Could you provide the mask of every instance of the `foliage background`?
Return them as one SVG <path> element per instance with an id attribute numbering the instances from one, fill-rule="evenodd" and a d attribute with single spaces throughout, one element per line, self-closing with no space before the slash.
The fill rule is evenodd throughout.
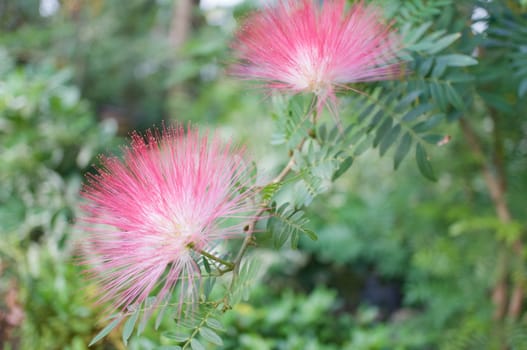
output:
<path id="1" fill-rule="evenodd" d="M 352 143 L 353 166 L 329 187 L 320 188 L 306 215 L 319 238 L 315 243 L 302 236 L 298 249 L 274 250 L 268 233 L 261 233 L 255 253 L 265 266 L 247 301 L 239 304 L 222 318 L 223 349 L 527 349 L 524 307 L 511 301 L 524 299 L 527 168 L 527 4 L 522 0 L 377 0 L 405 37 L 408 50 L 408 74 L 396 81 L 358 87 L 368 95 L 342 95 L 340 105 L 344 125 L 352 125 L 362 137 Z M 271 117 L 274 100 L 227 75 L 226 68 L 232 59 L 228 46 L 239 19 L 259 3 L 249 1 L 234 7 L 199 7 L 197 1 L 142 0 L 118 1 L 5 1 L 0 1 L 0 275 L 0 343 L 3 349 L 86 349 L 89 342 L 104 326 L 90 300 L 98 292 L 86 284 L 80 268 L 74 263 L 78 196 L 83 174 L 91 169 L 98 153 L 116 153 L 131 129 L 143 129 L 163 120 L 192 121 L 247 144 L 261 171 L 270 175 L 288 160 L 285 145 L 271 145 L 277 134 L 289 136 L 287 128 Z M 149 325 L 141 336 L 131 336 L 129 349 L 167 349 L 178 343 L 170 336 L 176 325 L 166 319 L 157 333 Z M 99 349 L 124 349 L 118 329 L 93 347 Z M 425 156 L 407 146 L 403 131 L 412 132 L 411 147 L 424 147 Z M 419 173 L 438 180 L 432 183 Z"/>

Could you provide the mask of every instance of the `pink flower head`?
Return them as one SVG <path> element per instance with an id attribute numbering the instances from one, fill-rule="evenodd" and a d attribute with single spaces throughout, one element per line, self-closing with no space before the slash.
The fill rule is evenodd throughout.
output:
<path id="1" fill-rule="evenodd" d="M 244 218 L 252 208 L 249 201 L 250 191 L 242 191 L 249 181 L 248 170 L 243 159 L 243 151 L 224 143 L 216 136 L 199 135 L 196 129 L 177 127 L 165 128 L 161 131 L 148 131 L 144 137 L 133 133 L 131 146 L 124 149 L 123 159 L 113 158 L 104 158 L 97 174 L 88 175 L 88 182 L 82 194 L 87 201 L 83 208 L 85 215 L 81 219 L 87 226 L 87 236 L 82 261 L 91 266 L 89 273 L 101 286 L 104 292 L 100 301 L 112 300 L 115 308 L 124 311 L 130 306 L 139 306 L 154 290 L 157 294 L 153 307 L 158 306 L 179 286 L 179 307 L 197 302 L 200 277 L 199 251 L 209 251 L 220 241 L 240 235 L 243 231 L 241 224 L 237 219 Z"/>
<path id="2" fill-rule="evenodd" d="M 339 88 L 345 89 L 348 83 L 384 80 L 391 78 L 400 71 L 400 64 L 396 54 L 400 41 L 389 25 L 383 23 L 380 9 L 371 5 L 366 5 L 361 1 L 354 4 L 349 10 L 345 9 L 346 0 L 326 0 L 319 6 L 312 0 L 279 0 L 276 7 L 267 8 L 250 16 L 238 34 L 234 46 L 240 61 L 233 69 L 235 75 L 243 78 L 264 81 L 269 88 L 293 92 L 311 92 L 318 96 L 318 110 L 329 101 L 335 103 L 335 90 Z"/>

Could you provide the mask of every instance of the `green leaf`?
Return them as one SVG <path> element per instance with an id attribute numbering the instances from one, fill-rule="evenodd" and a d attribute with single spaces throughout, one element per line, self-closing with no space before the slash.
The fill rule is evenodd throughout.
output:
<path id="1" fill-rule="evenodd" d="M 191 339 L 190 343 L 192 350 L 206 350 L 204 346 L 195 338 L 194 338 L 192 339 Z"/>
<path id="2" fill-rule="evenodd" d="M 435 134 L 429 134 L 423 136 L 423 140 L 430 144 L 434 145 L 438 145 L 438 143 L 445 139 L 445 135 Z"/>
<path id="3" fill-rule="evenodd" d="M 141 334 L 145 330 L 146 326 L 147 321 L 148 323 L 149 317 L 148 318 L 149 314 L 148 312 L 143 312 L 143 317 L 141 317 L 141 321 L 140 321 L 138 326 L 137 327 L 137 334 Z M 156 299 L 156 297 L 147 297 L 144 303 L 144 309 L 147 310 L 153 305 Z M 156 319 L 156 325 L 157 323 L 157 318 L 159 318 L 159 314 Z M 162 308 L 161 312 L 162 314 L 163 310 Z"/>
<path id="4" fill-rule="evenodd" d="M 412 129 L 417 133 L 421 133 L 427 131 L 431 129 L 437 125 L 442 121 L 445 119 L 445 114 L 441 113 L 430 116 L 427 120 L 425 120 L 415 125 Z"/>
<path id="5" fill-rule="evenodd" d="M 472 57 L 467 55 L 457 54 L 447 54 L 449 55 L 444 55 L 437 57 L 437 61 L 442 63 L 448 66 L 455 67 L 462 67 L 474 65 L 478 64 L 478 61 Z"/>
<path id="6" fill-rule="evenodd" d="M 363 101 L 363 103 L 360 103 L 360 107 L 354 111 L 358 117 L 357 119 L 359 123 L 363 123 L 365 121 L 373 114 L 377 112 L 379 108 L 374 105 L 375 104 L 370 104 L 369 101 Z"/>
<path id="7" fill-rule="evenodd" d="M 215 329 L 219 331 L 225 331 L 225 329 L 221 322 L 219 320 L 212 318 L 207 318 L 206 323 L 209 327 Z"/>
<path id="8" fill-rule="evenodd" d="M 410 134 L 406 133 L 402 138 L 395 152 L 394 159 L 394 169 L 396 170 L 404 159 L 408 153 L 411 147 L 412 143 L 412 138 Z"/>
<path id="9" fill-rule="evenodd" d="M 313 231 L 304 227 L 302 232 L 308 236 L 311 240 L 316 241 L 318 240 L 318 238 L 317 234 Z"/>
<path id="10" fill-rule="evenodd" d="M 384 110 L 381 108 L 383 107 L 378 107 L 373 115 L 373 116 L 368 125 L 370 129 L 370 130 L 377 126 L 377 125 L 381 120 L 384 116 Z"/>
<path id="11" fill-rule="evenodd" d="M 272 137 L 271 144 L 281 144 L 285 143 L 289 149 L 294 149 L 308 132 L 311 125 L 310 120 L 306 116 L 308 112 L 307 107 L 309 103 L 306 96 L 300 94 L 289 98 L 290 99 L 283 98 L 278 100 L 279 104 L 278 106 L 279 112 L 275 114 L 276 126 L 278 130 Z"/>
<path id="12" fill-rule="evenodd" d="M 208 299 L 211 293 L 216 282 L 216 278 L 214 277 L 207 277 L 205 281 L 203 287 L 203 292 L 206 299 L 208 300 Z"/>
<path id="13" fill-rule="evenodd" d="M 452 43 L 462 36 L 461 35 L 460 33 L 454 33 L 445 36 L 434 43 L 433 48 L 432 48 L 426 51 L 430 54 L 434 54 L 441 51 L 452 44 Z"/>
<path id="14" fill-rule="evenodd" d="M 264 202 L 267 202 L 271 200 L 277 191 L 281 188 L 282 184 L 281 182 L 276 182 L 278 183 L 271 183 L 265 186 L 262 190 L 262 198 Z"/>
<path id="15" fill-rule="evenodd" d="M 419 70 L 420 75 L 424 77 L 428 75 L 434 61 L 433 57 L 429 58 L 428 58 L 421 63 L 418 70 Z"/>
<path id="16" fill-rule="evenodd" d="M 205 256 L 202 256 L 203 265 L 205 270 L 209 275 L 211 272 L 210 264 Z"/>
<path id="17" fill-rule="evenodd" d="M 399 135 L 401 130 L 401 125 L 397 125 L 391 129 L 384 137 L 379 146 L 379 147 L 380 156 L 382 157 L 390 147 L 394 144 L 397 139 Z"/>
<path id="18" fill-rule="evenodd" d="M 274 247 L 277 249 L 281 248 L 284 245 L 288 238 L 288 233 L 281 225 L 280 221 L 276 220 L 274 219 L 276 218 L 271 217 L 268 222 L 267 226 L 267 230 L 272 233 Z"/>
<path id="19" fill-rule="evenodd" d="M 167 308 L 168 308 L 168 304 L 167 303 L 163 303 L 163 305 L 159 311 L 158 315 L 156 317 L 154 328 L 156 330 L 158 329 L 163 319 L 164 314 Z"/>
<path id="20" fill-rule="evenodd" d="M 413 121 L 425 113 L 426 113 L 433 109 L 434 107 L 432 104 L 426 103 L 418 106 L 411 110 L 403 116 L 402 120 L 405 122 L 409 122 Z"/>
<path id="21" fill-rule="evenodd" d="M 432 166 L 428 158 L 428 156 L 424 147 L 419 143 L 416 146 L 416 159 L 418 167 L 421 173 L 427 178 L 432 181 L 436 181 L 436 178 L 434 174 Z"/>
<path id="22" fill-rule="evenodd" d="M 127 345 L 127 342 L 130 337 L 132 333 L 139 316 L 141 308 L 137 307 L 135 311 L 124 324 L 122 335 L 122 339 L 125 345 Z"/>
<path id="23" fill-rule="evenodd" d="M 170 340 L 173 340 L 180 343 L 183 342 L 187 341 L 189 338 L 189 336 L 190 335 L 181 333 L 166 331 L 161 334 L 162 338 L 163 337 Z"/>
<path id="24" fill-rule="evenodd" d="M 122 318 L 122 316 L 115 319 L 99 332 L 91 341 L 87 346 L 91 346 L 96 343 L 107 335 L 121 322 Z"/>
<path id="25" fill-rule="evenodd" d="M 348 156 L 348 157 L 344 159 L 345 160 L 341 162 L 339 167 L 337 171 L 333 174 L 332 179 L 332 181 L 334 181 L 344 174 L 351 166 L 353 163 L 354 158 L 352 156 Z"/>
<path id="26" fill-rule="evenodd" d="M 290 239 L 291 244 L 290 245 L 292 249 L 296 250 L 298 247 L 299 238 L 300 238 L 299 234 L 295 232 L 293 232 L 291 236 L 291 241 Z"/>
<path id="27" fill-rule="evenodd" d="M 403 36 L 405 43 L 405 44 L 409 45 L 410 44 L 414 44 L 417 40 L 421 38 L 424 33 L 432 26 L 432 22 L 426 22 L 422 24 L 417 28 L 412 30 L 408 27 L 408 32 L 407 34 Z"/>
<path id="28" fill-rule="evenodd" d="M 354 146 L 354 150 L 353 155 L 356 157 L 360 156 L 363 153 L 371 147 L 371 138 L 367 137 L 364 137 L 358 141 Z"/>
<path id="29" fill-rule="evenodd" d="M 220 336 L 215 332 L 213 330 L 206 327 L 202 327 L 199 332 L 203 338 L 212 343 L 219 346 L 223 345 L 223 342 Z"/>
<path id="30" fill-rule="evenodd" d="M 446 98 L 446 96 L 440 84 L 433 82 L 430 86 L 430 90 L 432 97 L 441 110 L 445 110 L 448 106 L 448 102 Z"/>
<path id="31" fill-rule="evenodd" d="M 268 225 L 268 230 L 272 233 L 273 241 L 274 248 L 278 249 L 282 247 L 284 245 L 288 238 L 288 233 L 281 225 L 278 220 L 273 220 L 273 225 Z"/>
<path id="32" fill-rule="evenodd" d="M 527 92 L 527 78 L 526 78 L 522 80 L 518 88 L 518 97 L 523 97 Z"/>
<path id="33" fill-rule="evenodd" d="M 311 230 L 308 229 L 304 226 L 308 224 L 308 219 L 304 217 L 304 212 L 300 210 L 289 209 L 289 203 L 285 203 L 281 207 L 277 209 L 273 216 L 268 220 L 267 228 L 272 234 L 275 247 L 280 248 L 289 238 L 293 239 L 293 235 L 305 234 L 313 240 L 317 240 L 318 238 L 316 234 Z"/>
<path id="34" fill-rule="evenodd" d="M 397 112 L 401 112 L 405 110 L 408 105 L 409 105 L 417 99 L 423 92 L 422 90 L 415 90 L 406 95 L 402 98 L 394 109 Z"/>
<path id="35" fill-rule="evenodd" d="M 442 50 L 452 44 L 456 39 L 460 37 L 459 33 L 450 34 L 438 40 L 438 38 L 445 34 L 445 30 L 440 30 L 432 33 L 427 36 L 420 41 L 412 45 L 407 46 L 407 49 L 412 51 L 423 52 L 430 54 L 434 54 Z"/>
<path id="36" fill-rule="evenodd" d="M 479 92 L 480 96 L 483 98 L 486 103 L 497 109 L 502 112 L 510 114 L 514 113 L 514 110 L 511 106 L 511 105 L 504 96 L 498 93 Z"/>
<path id="37" fill-rule="evenodd" d="M 444 73 L 446 71 L 447 65 L 444 61 L 436 60 L 435 63 L 434 67 L 431 73 L 431 76 L 437 79 L 439 79 Z"/>
<path id="38" fill-rule="evenodd" d="M 450 83 L 464 83 L 473 82 L 476 78 L 471 74 L 457 70 L 449 73 L 445 76 L 445 80 L 449 82 Z"/>
<path id="39" fill-rule="evenodd" d="M 373 146 L 376 148 L 387 132 L 392 129 L 392 120 L 391 118 L 387 118 L 381 125 L 377 130 L 375 137 L 373 141 Z"/>
<path id="40" fill-rule="evenodd" d="M 337 139 L 338 137 L 338 127 L 334 127 L 330 132 L 327 140 L 331 141 Z M 351 130 L 352 130 L 354 126 L 355 125 L 351 124 L 341 133 L 344 135 L 348 135 Z"/>
<path id="41" fill-rule="evenodd" d="M 463 110 L 465 106 L 463 100 L 454 87 L 449 84 L 448 83 L 445 87 L 446 94 L 449 102 L 457 109 L 459 110 Z"/>

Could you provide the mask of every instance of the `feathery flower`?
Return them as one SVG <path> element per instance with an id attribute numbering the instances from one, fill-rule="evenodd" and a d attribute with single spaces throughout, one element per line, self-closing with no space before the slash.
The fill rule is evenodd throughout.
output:
<path id="1" fill-rule="evenodd" d="M 318 96 L 318 109 L 329 102 L 332 106 L 336 103 L 335 90 L 347 88 L 346 84 L 390 79 L 401 70 L 397 54 L 400 43 L 398 36 L 391 30 L 390 26 L 383 23 L 380 9 L 372 5 L 365 5 L 362 1 L 356 2 L 347 12 L 345 8 L 346 0 L 326 0 L 319 6 L 312 0 L 278 0 L 276 7 L 269 7 L 248 17 L 238 34 L 233 46 L 240 62 L 233 67 L 233 73 L 241 78 L 265 81 L 268 88 L 292 92 L 310 92 Z"/>
<path id="2" fill-rule="evenodd" d="M 187 131 L 180 127 L 164 127 L 162 131 L 148 131 L 144 137 L 133 133 L 131 146 L 124 149 L 123 161 L 117 158 L 104 158 L 97 174 L 88 175 L 88 182 L 82 194 L 87 201 L 83 208 L 85 215 L 81 219 L 87 226 L 87 238 L 82 260 L 91 266 L 89 273 L 101 286 L 104 291 L 100 301 L 112 301 L 115 308 L 125 312 L 130 305 L 139 306 L 153 291 L 158 292 L 153 307 L 158 306 L 179 285 L 179 307 L 197 302 L 200 271 L 197 258 L 200 251 L 209 251 L 220 241 L 240 235 L 242 228 L 233 218 L 244 218 L 251 211 L 250 191 L 241 192 L 242 186 L 247 186 L 250 178 L 243 157 L 243 150 L 234 148 L 222 142 L 218 136 L 200 136 L 197 130 L 189 127 Z"/>

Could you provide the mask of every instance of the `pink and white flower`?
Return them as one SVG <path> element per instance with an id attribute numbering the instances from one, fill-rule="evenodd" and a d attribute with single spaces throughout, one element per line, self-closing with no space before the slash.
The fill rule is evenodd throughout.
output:
<path id="1" fill-rule="evenodd" d="M 372 5 L 367 5 L 359 1 L 346 10 L 346 0 L 325 0 L 321 6 L 312 0 L 280 0 L 275 7 L 268 7 L 248 17 L 239 32 L 233 46 L 240 62 L 233 67 L 233 74 L 245 79 L 252 79 L 265 82 L 268 88 L 296 93 L 305 92 L 314 93 L 318 98 L 318 108 L 328 104 L 332 105 L 336 102 L 335 91 L 341 89 L 351 89 L 346 84 L 390 79 L 400 72 L 400 61 L 397 56 L 397 52 L 400 48 L 400 40 L 391 27 L 383 22 L 381 9 Z"/>
<path id="2" fill-rule="evenodd" d="M 129 306 L 137 306 L 155 291 L 157 295 L 153 307 L 160 304 L 179 286 L 179 306 L 192 304 L 198 301 L 198 291 L 200 279 L 199 252 L 211 250 L 221 241 L 243 234 L 242 221 L 251 211 L 250 191 L 243 191 L 243 187 L 248 185 L 249 178 L 243 151 L 221 141 L 218 136 L 200 135 L 196 129 L 177 127 L 166 127 L 161 131 L 148 131 L 144 137 L 136 133 L 132 137 L 131 146 L 124 149 L 123 159 L 104 158 L 97 174 L 88 175 L 88 181 L 81 195 L 87 200 L 83 208 L 85 214 L 81 219 L 87 231 L 83 261 L 91 266 L 89 273 L 102 287 L 101 301 L 112 301 L 115 308 L 125 312 Z"/>

